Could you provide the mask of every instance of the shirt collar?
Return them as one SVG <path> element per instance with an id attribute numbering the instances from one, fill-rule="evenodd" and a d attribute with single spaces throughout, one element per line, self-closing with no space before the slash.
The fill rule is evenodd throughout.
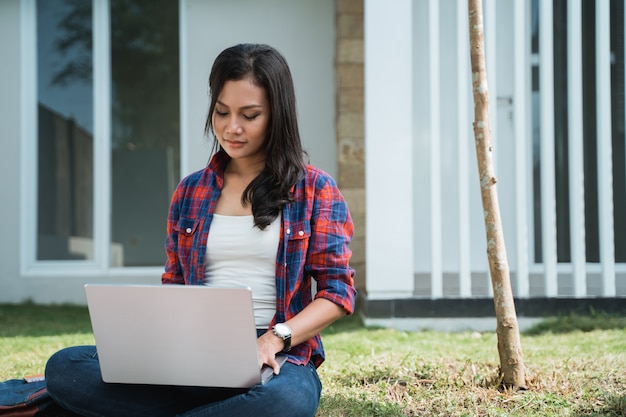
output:
<path id="1" fill-rule="evenodd" d="M 223 186 L 224 180 L 224 173 L 227 165 L 231 158 L 228 155 L 223 149 L 221 149 L 213 155 L 209 163 L 207 168 L 216 174 L 218 187 L 220 190 Z"/>

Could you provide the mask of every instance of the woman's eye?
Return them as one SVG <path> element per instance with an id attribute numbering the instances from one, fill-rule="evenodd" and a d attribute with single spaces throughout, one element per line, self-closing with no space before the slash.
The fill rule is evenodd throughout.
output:
<path id="1" fill-rule="evenodd" d="M 247 120 L 253 120 L 259 116 L 258 112 L 257 114 L 248 115 L 244 114 L 243 117 Z"/>
<path id="2" fill-rule="evenodd" d="M 224 111 L 220 111 L 216 109 L 214 111 L 216 115 L 221 116 L 226 116 L 228 113 Z"/>

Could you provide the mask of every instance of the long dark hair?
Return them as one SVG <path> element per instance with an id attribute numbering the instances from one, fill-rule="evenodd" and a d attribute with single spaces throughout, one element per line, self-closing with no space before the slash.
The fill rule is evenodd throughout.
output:
<path id="1" fill-rule="evenodd" d="M 248 185 L 242 196 L 242 204 L 251 204 L 255 225 L 262 230 L 276 218 L 285 204 L 290 201 L 290 190 L 304 173 L 304 154 L 299 133 L 296 109 L 296 99 L 291 73 L 285 58 L 275 49 L 267 45 L 259 44 L 240 44 L 223 50 L 213 63 L 209 79 L 209 88 L 211 97 L 209 111 L 205 126 L 205 133 L 209 135 L 214 134 L 212 122 L 212 117 L 218 97 L 226 81 L 237 81 L 248 78 L 257 86 L 265 90 L 270 107 L 270 116 L 264 145 L 266 153 L 266 164 L 264 170 Z M 214 152 L 220 149 L 218 141 L 214 140 Z"/>

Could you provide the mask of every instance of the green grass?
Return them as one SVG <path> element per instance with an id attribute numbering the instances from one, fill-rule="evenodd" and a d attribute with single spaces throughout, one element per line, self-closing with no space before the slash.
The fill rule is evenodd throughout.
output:
<path id="1" fill-rule="evenodd" d="M 43 373 L 47 359 L 52 354 L 61 348 L 74 345 L 94 343 L 89 317 L 86 308 L 71 306 L 37 306 L 29 304 L 23 305 L 0 305 L 0 380 L 16 378 L 26 375 Z"/>
<path id="2" fill-rule="evenodd" d="M 594 312 L 587 316 L 571 316 L 548 319 L 521 336 L 527 373 L 528 391 L 515 392 L 499 389 L 497 339 L 494 333 L 475 333 L 405 332 L 388 329 L 366 329 L 355 316 L 342 319 L 324 332 L 327 361 L 319 370 L 324 386 L 318 417 L 381 416 L 626 416 L 626 319 Z M 0 380 L 43 372 L 47 357 L 61 347 L 93 342 L 87 311 L 80 307 L 47 307 L 31 305 L 12 306 L 0 305 Z"/>

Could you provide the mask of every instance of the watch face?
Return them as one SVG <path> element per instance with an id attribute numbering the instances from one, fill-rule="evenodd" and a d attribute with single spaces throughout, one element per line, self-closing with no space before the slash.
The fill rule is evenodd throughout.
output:
<path id="1" fill-rule="evenodd" d="M 274 328 L 277 334 L 278 334 L 282 337 L 286 337 L 290 336 L 290 330 L 288 327 L 281 323 L 274 325 Z"/>

